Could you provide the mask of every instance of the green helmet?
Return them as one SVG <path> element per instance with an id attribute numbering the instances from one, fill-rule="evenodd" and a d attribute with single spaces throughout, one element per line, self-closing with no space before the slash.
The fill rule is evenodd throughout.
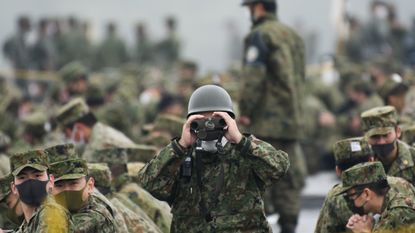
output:
<path id="1" fill-rule="evenodd" d="M 232 101 L 230 95 L 223 88 L 216 85 L 204 85 L 195 90 L 192 94 L 189 100 L 188 107 L 188 111 L 187 118 L 191 115 L 203 112 L 220 111 L 228 112 L 232 118 L 235 118 L 235 114 L 234 114 Z"/>
<path id="2" fill-rule="evenodd" d="M 242 5 L 245 5 L 243 6 L 248 5 L 254 3 L 272 3 L 276 4 L 276 0 L 243 0 Z"/>

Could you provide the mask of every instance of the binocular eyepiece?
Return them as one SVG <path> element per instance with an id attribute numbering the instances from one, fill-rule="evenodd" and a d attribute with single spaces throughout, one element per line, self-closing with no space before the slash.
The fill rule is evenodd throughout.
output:
<path id="1" fill-rule="evenodd" d="M 191 122 L 190 126 L 191 130 L 195 133 L 198 139 L 208 141 L 217 139 L 223 135 L 224 128 L 226 127 L 226 123 L 224 119 L 222 118 L 217 117 L 213 117 L 211 118 L 201 119 Z"/>

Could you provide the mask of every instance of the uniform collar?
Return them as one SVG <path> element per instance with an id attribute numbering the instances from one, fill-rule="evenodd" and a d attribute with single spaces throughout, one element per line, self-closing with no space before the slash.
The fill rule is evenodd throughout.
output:
<path id="1" fill-rule="evenodd" d="M 277 21 L 277 16 L 276 14 L 266 13 L 265 15 L 259 18 L 254 21 L 252 27 L 256 27 L 258 25 L 262 24 L 264 22 L 272 20 Z"/>
<path id="2" fill-rule="evenodd" d="M 392 164 L 388 172 L 388 175 L 394 176 L 395 175 L 401 171 L 414 166 L 414 162 L 411 155 L 411 152 L 406 144 L 399 140 L 397 141 L 398 147 L 398 155 L 395 160 Z"/>

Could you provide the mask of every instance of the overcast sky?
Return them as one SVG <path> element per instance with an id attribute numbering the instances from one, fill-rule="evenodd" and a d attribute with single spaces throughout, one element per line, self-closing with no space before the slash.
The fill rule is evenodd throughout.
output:
<path id="1" fill-rule="evenodd" d="M 113 20 L 119 24 L 119 31 L 129 44 L 132 44 L 134 24 L 139 21 L 144 21 L 148 24 L 151 36 L 155 39 L 163 37 L 163 21 L 166 15 L 175 15 L 179 22 L 179 33 L 184 45 L 183 49 L 184 58 L 197 60 L 204 71 L 211 70 L 221 71 L 229 65 L 230 35 L 227 22 L 232 21 L 241 37 L 248 32 L 250 24 L 247 10 L 240 6 L 241 0 L 126 0 L 73 0 L 69 1 L 59 0 L 0 0 L 2 7 L 0 11 L 0 44 L 14 31 L 15 20 L 18 15 L 25 14 L 36 20 L 44 16 L 65 16 L 73 15 L 89 21 L 91 25 L 92 36 L 95 41 L 99 41 L 103 34 L 103 27 L 108 21 Z M 331 20 L 331 11 L 334 0 L 279 0 L 279 14 L 282 21 L 297 28 L 301 25 L 302 30 L 308 32 L 312 30 L 316 31 L 319 39 L 316 47 L 319 54 L 333 51 L 335 37 Z M 409 24 L 410 20 L 414 14 L 413 0 L 395 0 L 401 19 L 405 24 Z M 352 13 L 363 19 L 367 18 L 369 0 L 349 0 L 349 8 Z M 4 68 L 9 65 L 1 55 L 0 58 L 0 68 Z M 237 46 L 241 41 L 234 41 L 233 45 Z"/>

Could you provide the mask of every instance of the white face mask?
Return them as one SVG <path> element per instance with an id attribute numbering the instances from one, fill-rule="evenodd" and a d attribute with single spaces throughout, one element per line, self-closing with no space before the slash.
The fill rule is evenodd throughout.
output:
<path id="1" fill-rule="evenodd" d="M 218 140 L 216 139 L 217 140 L 205 141 L 201 141 L 201 146 L 205 152 L 206 151 L 212 153 L 216 153 L 217 151 L 217 149 L 216 144 Z M 222 137 L 222 138 L 221 142 L 223 147 L 225 146 L 228 141 L 225 137 Z"/>
<path id="2" fill-rule="evenodd" d="M 72 129 L 70 138 L 67 139 L 67 143 L 71 143 L 75 145 L 75 148 L 79 151 L 77 152 L 82 151 L 85 146 L 86 142 L 84 134 L 82 131 L 81 132 L 75 124 Z M 78 133 L 79 131 L 79 140 L 76 140 L 76 136 Z"/>

